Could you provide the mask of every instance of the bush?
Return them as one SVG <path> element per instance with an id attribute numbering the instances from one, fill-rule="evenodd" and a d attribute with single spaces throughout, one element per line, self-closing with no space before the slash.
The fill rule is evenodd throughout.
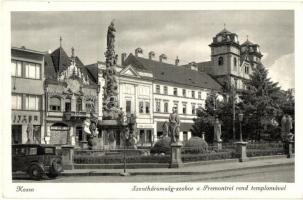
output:
<path id="1" fill-rule="evenodd" d="M 208 145 L 206 141 L 199 137 L 195 137 L 197 136 L 190 138 L 185 144 L 183 150 L 184 153 L 206 153 L 208 150 Z"/>
<path id="2" fill-rule="evenodd" d="M 182 157 L 183 162 L 191 162 L 200 161 L 215 160 L 230 159 L 235 158 L 236 155 L 231 151 L 226 151 L 224 152 L 216 152 L 201 154 L 183 154 Z"/>
<path id="3" fill-rule="evenodd" d="M 283 154 L 284 152 L 284 150 L 282 149 L 264 149 L 258 150 L 254 149 L 252 150 L 248 150 L 247 152 L 247 156 L 250 157 L 264 156 L 275 155 Z"/>
<path id="4" fill-rule="evenodd" d="M 171 138 L 169 137 L 165 137 L 157 141 L 153 147 L 151 149 L 150 153 L 153 154 L 161 154 L 159 153 L 169 154 L 171 151 L 170 142 L 171 144 Z"/>
<path id="5" fill-rule="evenodd" d="M 96 157 L 88 156 L 75 156 L 74 161 L 74 163 L 79 164 L 119 164 L 124 162 L 124 157 L 121 155 L 112 155 L 108 156 L 100 156 Z M 129 163 L 168 163 L 170 160 L 170 156 L 127 156 L 126 158 L 126 162 Z"/>

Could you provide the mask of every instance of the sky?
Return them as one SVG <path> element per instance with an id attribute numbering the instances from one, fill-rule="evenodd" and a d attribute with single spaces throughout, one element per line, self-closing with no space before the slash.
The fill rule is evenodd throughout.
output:
<path id="1" fill-rule="evenodd" d="M 285 11 L 274 10 L 268 11 L 264 10 L 260 11 L 256 10 L 252 11 L 246 10 L 240 11 L 225 10 L 200 11 L 82 11 L 74 12 L 69 11 L 61 12 L 13 12 L 11 16 L 11 44 L 15 47 L 25 46 L 26 48 L 41 51 L 53 51 L 60 46 L 59 38 L 62 37 L 62 46 L 70 56 L 71 48 L 75 47 L 75 53 L 82 61 L 86 65 L 105 60 L 106 40 L 107 27 L 113 19 L 117 30 L 116 37 L 116 52 L 120 58 L 121 53 L 133 53 L 137 47 L 143 48 L 143 57 L 148 57 L 148 52 L 154 51 L 157 59 L 160 54 L 164 53 L 168 58 L 166 62 L 173 63 L 177 55 L 183 65 L 193 61 L 200 62 L 210 60 L 210 44 L 214 36 L 223 29 L 225 24 L 226 29 L 237 34 L 241 44 L 248 38 L 251 42 L 259 44 L 263 57 L 262 62 L 269 71 L 269 76 L 284 89 L 295 88 L 294 73 L 295 69 L 294 60 L 294 11 Z"/>

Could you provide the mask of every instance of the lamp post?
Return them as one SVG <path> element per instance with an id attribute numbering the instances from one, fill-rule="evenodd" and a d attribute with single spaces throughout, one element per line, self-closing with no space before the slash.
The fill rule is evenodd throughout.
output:
<path id="1" fill-rule="evenodd" d="M 241 141 L 237 142 L 236 143 L 236 153 L 239 157 L 239 161 L 242 162 L 244 162 L 248 160 L 246 151 L 247 147 L 247 142 L 244 142 L 242 136 L 242 127 L 243 117 L 244 115 L 241 110 L 238 115 L 239 119 L 239 126 L 240 130 L 239 139 Z"/>
<path id="2" fill-rule="evenodd" d="M 243 115 L 242 111 L 240 111 L 238 115 L 239 115 L 239 120 L 240 128 L 239 126 L 240 130 L 240 138 L 239 138 L 241 143 L 242 141 L 243 143 L 242 134 L 242 129 Z"/>

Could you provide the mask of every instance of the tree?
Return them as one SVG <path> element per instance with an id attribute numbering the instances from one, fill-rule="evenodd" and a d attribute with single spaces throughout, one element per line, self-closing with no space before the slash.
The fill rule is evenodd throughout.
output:
<path id="1" fill-rule="evenodd" d="M 218 96 L 219 95 L 214 92 L 210 92 L 205 100 L 205 104 L 204 108 L 199 108 L 197 111 L 197 118 L 194 119 L 194 124 L 191 131 L 192 131 L 193 136 L 197 136 L 201 137 L 203 131 L 205 134 L 205 140 L 208 142 L 212 142 L 213 140 L 214 133 L 213 124 L 216 117 L 218 117 L 222 125 L 222 137 L 224 140 L 231 139 L 232 137 L 232 103 L 229 101 L 220 101 L 218 100 Z"/>
<path id="2" fill-rule="evenodd" d="M 253 69 L 253 73 L 250 75 L 250 79 L 245 82 L 247 90 L 243 92 L 240 96 L 241 101 L 238 106 L 243 110 L 245 118 L 243 125 L 245 132 L 250 134 L 246 136 L 252 139 L 260 139 L 260 133 L 266 129 L 266 125 L 270 123 L 277 116 L 280 111 L 279 101 L 278 103 L 280 89 L 277 82 L 272 82 L 268 75 L 268 70 L 260 63 Z"/>

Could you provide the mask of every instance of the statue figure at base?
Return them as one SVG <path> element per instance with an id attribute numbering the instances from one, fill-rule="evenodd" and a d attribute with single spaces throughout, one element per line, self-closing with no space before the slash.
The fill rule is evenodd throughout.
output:
<path id="1" fill-rule="evenodd" d="M 221 124 L 218 118 L 215 119 L 214 128 L 214 142 L 220 142 L 222 141 L 221 136 Z"/>
<path id="2" fill-rule="evenodd" d="M 180 119 L 177 113 L 177 107 L 173 107 L 173 112 L 170 114 L 169 119 L 169 134 L 171 138 L 171 142 L 174 143 L 179 141 L 180 124 Z"/>

